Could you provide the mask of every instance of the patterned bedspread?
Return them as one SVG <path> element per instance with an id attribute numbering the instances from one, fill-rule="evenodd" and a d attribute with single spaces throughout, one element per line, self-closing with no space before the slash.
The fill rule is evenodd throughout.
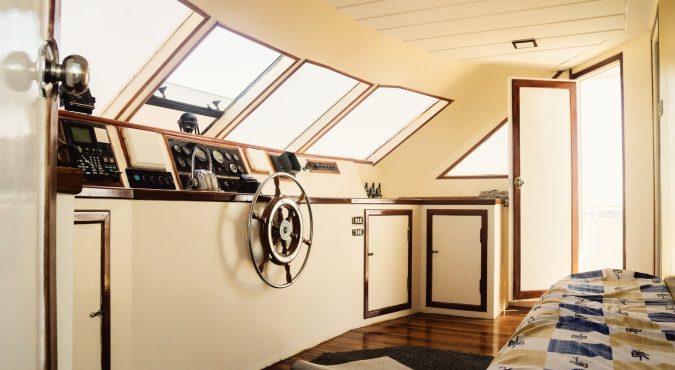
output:
<path id="1" fill-rule="evenodd" d="M 497 355 L 488 370 L 525 369 L 675 369 L 675 304 L 664 282 L 651 275 L 631 271 L 608 269 L 574 274 L 557 282 L 542 297 L 527 315 L 514 334 Z"/>

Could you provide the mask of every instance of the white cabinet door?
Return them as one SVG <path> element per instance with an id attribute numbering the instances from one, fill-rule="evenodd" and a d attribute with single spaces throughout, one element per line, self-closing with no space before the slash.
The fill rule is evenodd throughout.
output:
<path id="1" fill-rule="evenodd" d="M 487 311 L 487 210 L 472 210 L 428 209 L 427 214 L 427 266 L 426 303 L 427 307 L 432 307 L 483 312 Z"/>
<path id="2" fill-rule="evenodd" d="M 71 336 L 62 335 L 58 339 L 72 343 L 72 370 L 93 370 L 98 369 L 107 370 L 111 369 L 111 347 L 110 343 L 111 325 L 110 292 L 110 213 L 106 211 L 76 211 L 74 218 L 74 228 L 72 248 L 72 304 L 69 312 L 60 313 L 64 320 L 72 323 Z"/>
<path id="3" fill-rule="evenodd" d="M 412 210 L 366 210 L 365 217 L 366 236 L 365 247 L 365 267 L 364 318 L 372 317 L 409 308 L 411 307 L 410 283 L 411 269 L 411 234 Z"/>
<path id="4" fill-rule="evenodd" d="M 523 80 L 513 79 L 511 83 L 512 161 L 511 176 L 513 184 L 511 198 L 513 202 L 512 212 L 513 242 L 513 299 L 538 298 L 551 284 L 576 270 L 578 232 L 577 215 L 576 83 L 572 81 L 550 80 Z"/>

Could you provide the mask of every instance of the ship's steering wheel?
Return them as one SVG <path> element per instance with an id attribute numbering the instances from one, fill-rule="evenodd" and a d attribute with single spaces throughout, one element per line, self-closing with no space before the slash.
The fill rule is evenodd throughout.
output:
<path id="1" fill-rule="evenodd" d="M 294 283 L 305 268 L 311 249 L 313 234 L 313 219 L 310 201 L 303 187 L 294 176 L 283 172 L 276 172 L 264 180 L 254 195 L 249 212 L 247 233 L 249 249 L 253 264 L 259 277 L 268 285 L 275 288 L 285 288 Z M 282 177 L 291 179 L 301 192 L 300 197 L 294 198 L 281 194 L 280 181 Z M 274 181 L 275 191 L 274 195 L 260 213 L 256 211 L 268 197 L 260 196 L 264 188 L 270 181 Z M 303 223 L 305 219 L 301 209 L 305 205 L 308 224 Z M 260 240 L 254 239 L 257 233 Z"/>

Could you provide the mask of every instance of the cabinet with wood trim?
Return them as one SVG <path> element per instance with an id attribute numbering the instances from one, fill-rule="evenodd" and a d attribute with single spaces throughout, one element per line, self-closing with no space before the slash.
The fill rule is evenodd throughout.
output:
<path id="1" fill-rule="evenodd" d="M 466 316 L 491 318 L 501 313 L 504 303 L 500 295 L 500 275 L 502 270 L 501 255 L 501 206 L 469 206 L 456 207 L 423 207 L 423 215 L 425 228 L 424 235 L 423 271 L 424 281 L 422 285 L 422 311 Z"/>

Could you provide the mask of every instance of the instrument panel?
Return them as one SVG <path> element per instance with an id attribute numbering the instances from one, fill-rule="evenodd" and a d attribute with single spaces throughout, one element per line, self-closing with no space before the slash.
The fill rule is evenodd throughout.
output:
<path id="1" fill-rule="evenodd" d="M 167 141 L 173 162 L 179 177 L 182 189 L 186 189 L 191 170 L 193 153 L 195 158 L 195 169 L 209 169 L 209 155 L 213 166 L 213 171 L 218 180 L 221 190 L 234 192 L 238 191 L 241 184 L 240 181 L 241 174 L 248 174 L 243 158 L 242 154 L 239 148 L 216 145 L 182 139 L 167 137 Z"/>
<path id="2" fill-rule="evenodd" d="M 82 169 L 84 183 L 93 185 L 122 186 L 120 172 L 106 127 L 104 124 L 75 120 L 59 119 L 59 143 L 57 151 L 57 160 L 59 165 Z"/>

